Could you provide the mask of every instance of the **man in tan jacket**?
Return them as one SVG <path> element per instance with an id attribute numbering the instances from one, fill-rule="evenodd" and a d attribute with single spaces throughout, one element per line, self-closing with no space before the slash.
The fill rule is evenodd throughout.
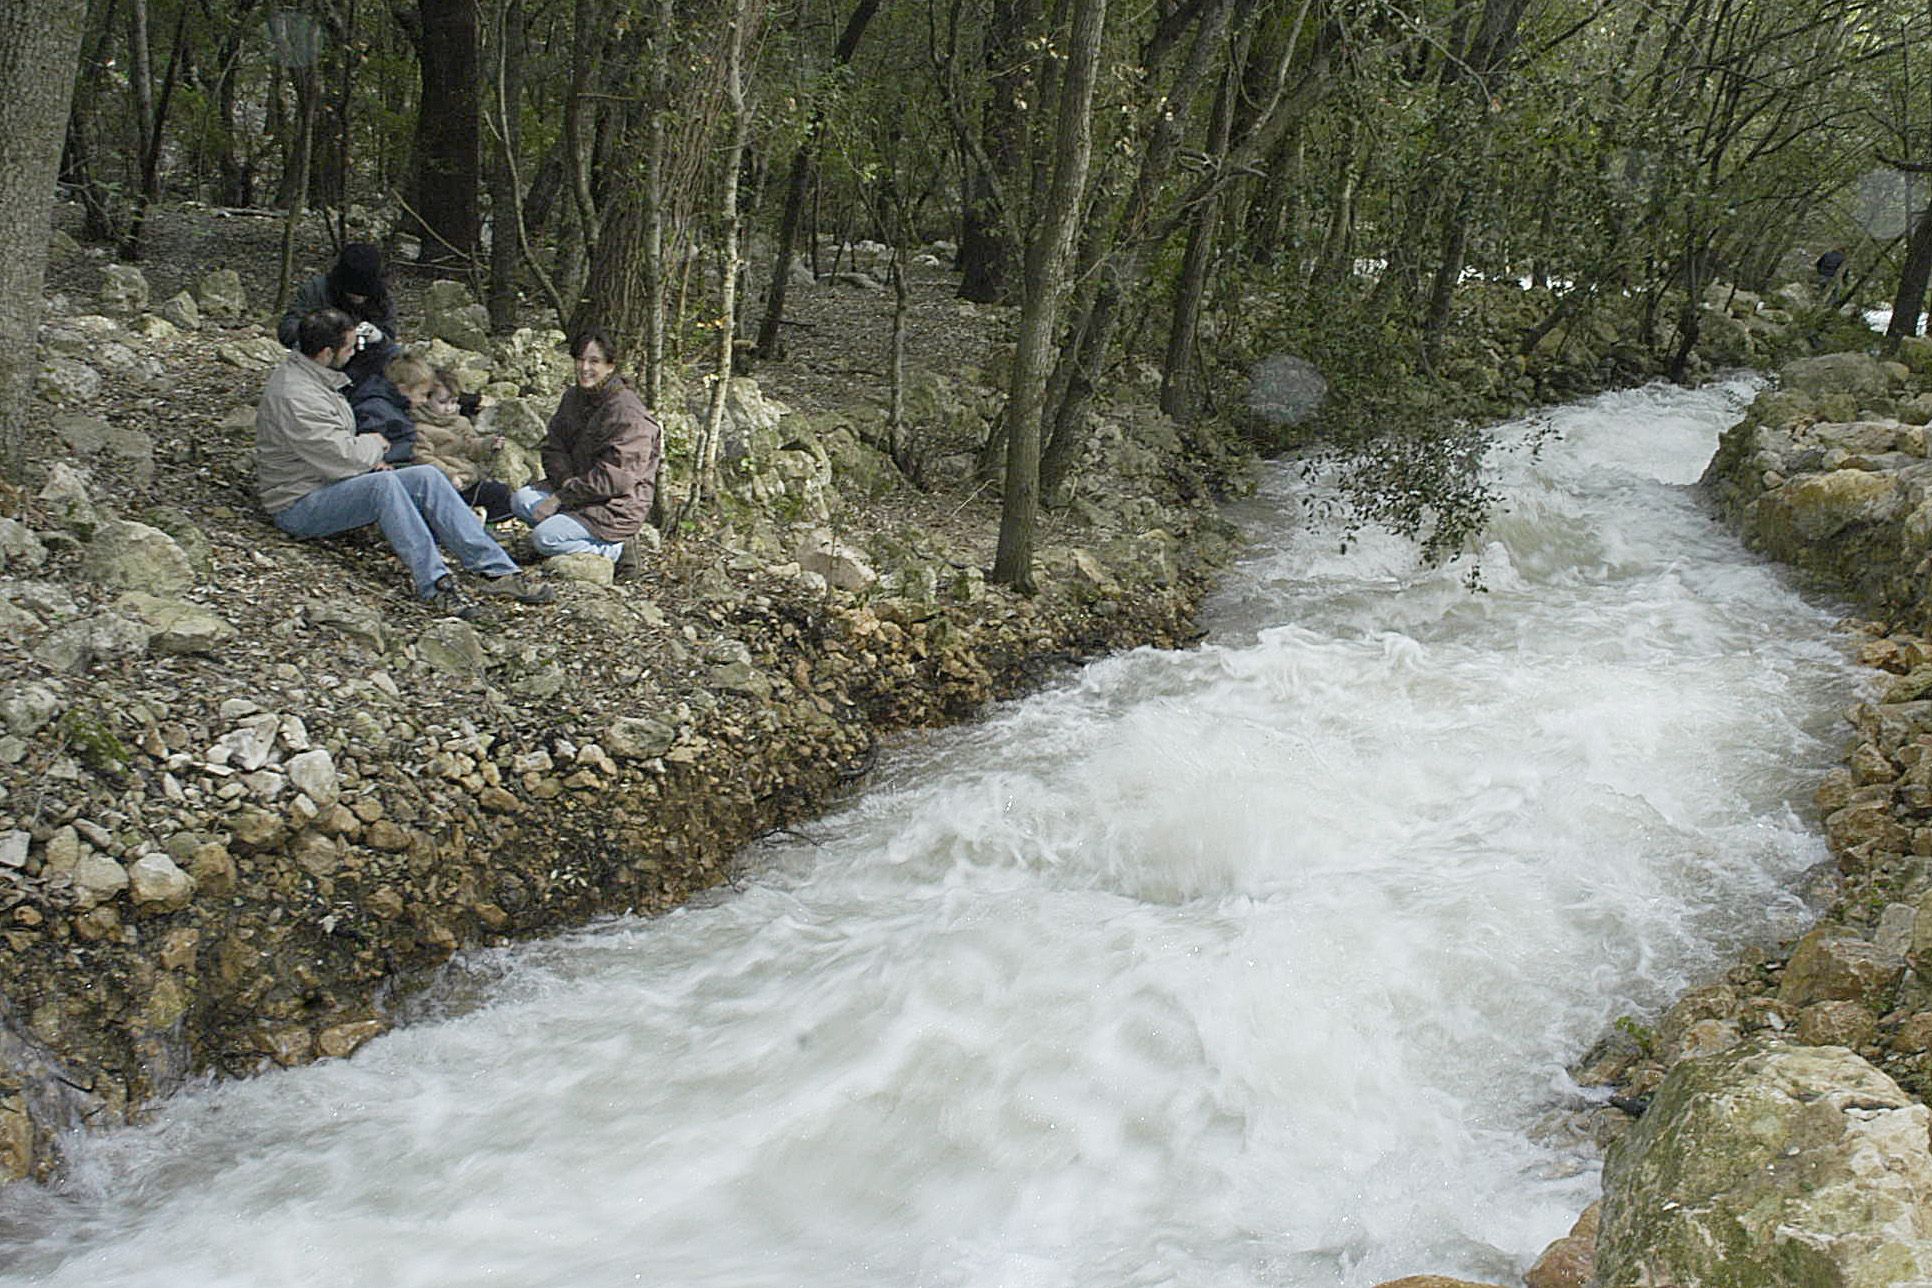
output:
<path id="1" fill-rule="evenodd" d="M 479 611 L 465 596 L 438 547 L 448 548 L 466 569 L 481 575 L 480 592 L 533 604 L 553 601 L 554 589 L 529 583 L 439 470 L 429 466 L 392 467 L 381 460 L 388 443 L 379 435 L 357 435 L 351 409 L 341 391 L 349 382 L 341 369 L 357 351 L 356 325 L 345 313 L 324 308 L 302 318 L 294 350 L 269 377 L 257 412 L 256 448 L 257 489 L 263 504 L 281 531 L 298 538 L 323 537 L 375 522 L 410 570 L 418 596 L 441 611 L 467 617 Z"/>

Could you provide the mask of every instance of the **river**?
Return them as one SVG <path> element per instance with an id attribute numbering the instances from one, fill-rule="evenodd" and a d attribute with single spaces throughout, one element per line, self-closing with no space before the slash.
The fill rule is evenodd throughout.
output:
<path id="1" fill-rule="evenodd" d="M 475 960 L 481 998 L 373 1042 L 353 1059 L 195 1091 L 164 1105 L 150 1124 L 85 1140 L 67 1185 L 0 1193 L 0 1284 L 604 1287 L 608 1285 L 1354 1288 L 1425 1270 L 1510 1283 L 1595 1195 L 1597 1160 L 1532 1129 L 1553 1108 L 1579 1100 L 1563 1069 L 1618 1014 L 1649 1014 L 1744 943 L 1794 932 L 1807 914 L 1791 890 L 1827 854 L 1804 805 L 1835 753 L 1858 681 L 1829 606 L 1806 601 L 1708 517 L 1689 488 L 1753 388 L 1742 381 L 1689 392 L 1655 386 L 1551 411 L 1558 439 L 1497 457 L 1507 505 L 1482 556 L 1486 593 L 1463 589 L 1460 568 L 1420 569 L 1405 542 L 1371 534 L 1347 550 L 1286 466 L 1237 512 L 1253 543 L 1207 611 L 1208 641 L 1187 653 L 1143 650 L 1099 662 L 973 726 L 901 742 L 851 806 L 758 853 L 739 889 L 649 922 L 626 920 Z"/>

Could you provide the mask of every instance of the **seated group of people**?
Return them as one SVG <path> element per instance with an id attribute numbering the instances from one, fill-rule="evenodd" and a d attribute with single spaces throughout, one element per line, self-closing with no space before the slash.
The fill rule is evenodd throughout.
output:
<path id="1" fill-rule="evenodd" d="M 589 552 L 617 561 L 649 519 L 661 451 L 661 428 L 618 373 L 619 350 L 601 329 L 588 329 L 571 340 L 575 379 L 550 421 L 540 453 L 541 479 L 513 491 L 490 473 L 502 438 L 477 433 L 471 420 L 479 403 L 453 377 L 400 350 L 396 310 L 375 246 L 350 244 L 330 271 L 305 283 L 277 332 L 292 353 L 268 378 L 257 414 L 256 465 L 259 498 L 280 530 L 298 538 L 323 537 L 374 523 L 409 569 L 419 596 L 438 610 L 467 618 L 480 611 L 444 558 L 445 550 L 476 577 L 476 591 L 528 603 L 551 603 L 555 590 L 528 579 L 485 526 L 515 517 L 530 525 L 531 548 L 542 557 Z"/>

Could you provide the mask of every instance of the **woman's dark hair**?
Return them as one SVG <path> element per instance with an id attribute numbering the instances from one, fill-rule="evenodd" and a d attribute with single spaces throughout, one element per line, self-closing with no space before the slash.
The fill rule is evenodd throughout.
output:
<path id="1" fill-rule="evenodd" d="M 598 346 L 608 361 L 615 365 L 621 364 L 622 351 L 603 328 L 594 326 L 579 331 L 569 342 L 568 353 L 573 360 L 581 358 L 587 347 L 593 343 Z"/>
<path id="2" fill-rule="evenodd" d="M 314 358 L 325 350 L 337 347 L 346 333 L 353 332 L 356 322 L 342 311 L 332 308 L 324 308 L 307 314 L 300 321 L 297 337 L 299 351 L 305 356 Z"/>

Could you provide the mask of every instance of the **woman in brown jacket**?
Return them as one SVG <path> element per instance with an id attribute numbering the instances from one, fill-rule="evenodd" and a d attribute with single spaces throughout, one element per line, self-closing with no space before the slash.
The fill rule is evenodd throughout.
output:
<path id="1" fill-rule="evenodd" d="M 618 560 L 625 542 L 648 522 L 661 450 L 661 428 L 616 370 L 621 354 L 602 329 L 592 328 L 574 338 L 570 347 L 577 383 L 564 394 L 541 449 L 542 479 L 512 494 L 512 510 L 532 526 L 532 547 L 542 556 L 590 552 Z"/>

